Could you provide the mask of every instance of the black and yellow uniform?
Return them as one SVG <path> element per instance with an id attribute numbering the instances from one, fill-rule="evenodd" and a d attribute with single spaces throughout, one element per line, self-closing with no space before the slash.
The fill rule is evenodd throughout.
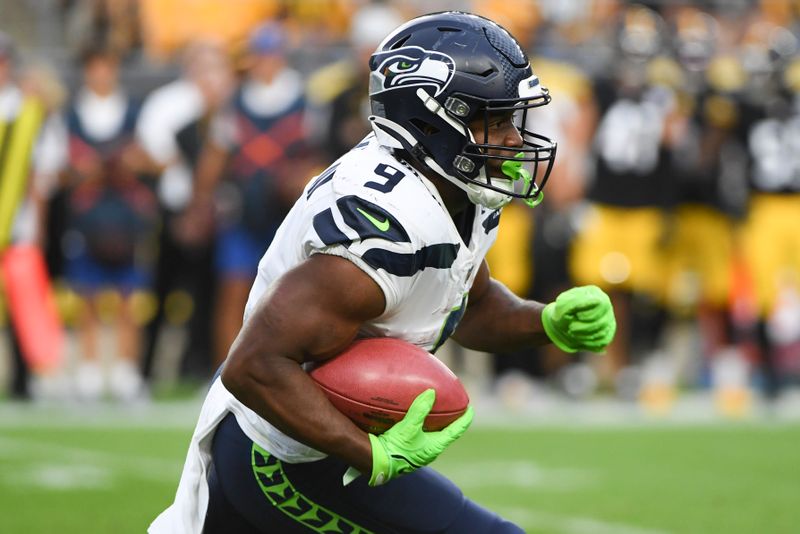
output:
<path id="1" fill-rule="evenodd" d="M 587 194 L 590 205 L 573 246 L 570 265 L 572 275 L 578 284 L 595 284 L 606 290 L 620 290 L 644 294 L 660 301 L 663 285 L 663 259 L 662 240 L 664 233 L 663 209 L 672 202 L 672 183 L 668 164 L 669 152 L 663 143 L 669 95 L 654 87 L 631 90 L 619 87 L 606 88 L 600 87 L 597 92 L 602 114 L 595 138 L 596 163 L 594 181 Z"/>
<path id="2" fill-rule="evenodd" d="M 725 309 L 730 298 L 732 277 L 734 220 L 743 214 L 747 195 L 745 150 L 735 131 L 740 120 L 739 103 L 733 94 L 710 89 L 696 98 L 687 95 L 687 127 L 673 159 L 673 178 L 676 184 L 676 203 L 671 222 L 667 267 L 668 276 L 667 299 L 670 306 L 690 311 L 701 305 L 716 309 Z"/>
<path id="3" fill-rule="evenodd" d="M 751 194 L 747 216 L 739 236 L 744 260 L 753 282 L 754 298 L 761 316 L 766 317 L 775 310 L 781 292 L 791 287 L 796 291 L 800 286 L 800 219 L 800 112 L 796 95 L 793 102 L 787 97 L 773 106 L 751 106 L 746 109 L 746 141 L 751 163 L 749 169 Z"/>

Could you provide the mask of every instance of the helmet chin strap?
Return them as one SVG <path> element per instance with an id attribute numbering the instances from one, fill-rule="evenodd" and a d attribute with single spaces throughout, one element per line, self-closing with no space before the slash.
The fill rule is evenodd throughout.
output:
<path id="1" fill-rule="evenodd" d="M 443 169 L 430 157 L 426 155 L 424 163 L 438 174 L 465 192 L 472 203 L 483 206 L 489 209 L 498 209 L 508 204 L 512 199 L 512 197 L 493 190 L 460 180 L 456 177 L 449 174 Z M 508 189 L 513 189 L 513 184 L 511 180 L 503 179 L 499 181 L 504 184 L 508 183 Z M 481 178 L 486 179 L 485 168 L 479 170 Z"/>
<path id="2" fill-rule="evenodd" d="M 467 183 L 468 193 L 468 198 L 474 203 L 485 207 L 489 209 L 499 209 L 510 203 L 513 197 L 509 195 L 505 195 L 497 191 Z M 513 184 L 508 182 L 508 187 L 513 189 Z M 501 184 L 507 181 L 501 179 Z"/>

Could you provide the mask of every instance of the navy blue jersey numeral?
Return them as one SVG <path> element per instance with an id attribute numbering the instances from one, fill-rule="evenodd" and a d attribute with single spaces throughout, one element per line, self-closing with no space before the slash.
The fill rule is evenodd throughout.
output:
<path id="1" fill-rule="evenodd" d="M 405 175 L 403 171 L 386 164 L 381 163 L 375 168 L 374 172 L 387 180 L 383 183 L 372 181 L 366 182 L 365 186 L 379 191 L 385 193 L 389 193 L 400 181 Z"/>

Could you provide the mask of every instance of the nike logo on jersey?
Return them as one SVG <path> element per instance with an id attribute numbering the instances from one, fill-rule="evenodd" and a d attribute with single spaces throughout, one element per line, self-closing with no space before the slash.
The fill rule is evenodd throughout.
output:
<path id="1" fill-rule="evenodd" d="M 389 230 L 390 224 L 388 217 L 382 221 L 379 220 L 371 214 L 365 211 L 360 208 L 355 209 L 364 216 L 368 220 L 379 230 L 382 232 L 385 232 Z"/>

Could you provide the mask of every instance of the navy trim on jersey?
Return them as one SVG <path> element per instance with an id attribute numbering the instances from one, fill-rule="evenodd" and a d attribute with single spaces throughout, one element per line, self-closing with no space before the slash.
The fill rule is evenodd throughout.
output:
<path id="1" fill-rule="evenodd" d="M 345 223 L 358 233 L 361 240 L 372 238 L 377 238 L 400 243 L 410 243 L 410 237 L 398 220 L 387 211 L 375 204 L 353 195 L 339 198 L 336 202 Z"/>
<path id="2" fill-rule="evenodd" d="M 320 187 L 332 179 L 338 166 L 339 166 L 339 162 L 336 162 L 326 169 L 316 180 L 309 189 L 306 196 L 307 201 L 313 193 Z"/>
<path id="3" fill-rule="evenodd" d="M 457 256 L 460 244 L 437 244 L 422 248 L 411 254 L 398 253 L 376 248 L 369 249 L 362 255 L 362 259 L 369 265 L 376 269 L 382 269 L 391 274 L 398 276 L 412 276 L 417 272 L 429 268 L 445 269 L 451 267 Z"/>
<path id="4" fill-rule="evenodd" d="M 324 244 L 329 246 L 335 244 L 342 244 L 347 248 L 352 242 L 337 226 L 333 217 L 332 210 L 329 208 L 317 214 L 313 218 L 313 225 L 314 229 Z"/>
<path id="5" fill-rule="evenodd" d="M 458 306 L 452 309 L 444 323 L 437 340 L 431 352 L 431 353 L 435 353 L 454 332 L 467 309 L 467 305 L 469 294 L 467 291 L 462 297 L 461 301 Z"/>
<path id="6" fill-rule="evenodd" d="M 500 210 L 493 210 L 490 214 L 482 223 L 484 229 L 486 234 L 488 234 L 495 228 L 499 225 L 500 215 Z"/>

